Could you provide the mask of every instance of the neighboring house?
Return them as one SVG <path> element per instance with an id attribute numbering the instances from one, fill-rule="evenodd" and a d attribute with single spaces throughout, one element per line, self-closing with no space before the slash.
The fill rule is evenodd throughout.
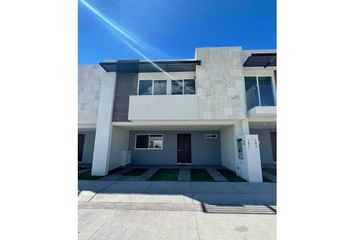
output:
<path id="1" fill-rule="evenodd" d="M 92 175 L 107 175 L 108 171 L 127 164 L 162 165 L 190 164 L 195 165 L 221 165 L 235 172 L 249 181 L 262 182 L 261 164 L 276 164 L 276 50 L 243 50 L 239 47 L 217 47 L 215 48 L 196 48 L 195 59 L 183 59 L 155 61 L 123 60 L 105 62 L 94 65 L 79 65 L 79 99 L 78 103 L 79 115 L 79 161 L 92 164 Z"/>

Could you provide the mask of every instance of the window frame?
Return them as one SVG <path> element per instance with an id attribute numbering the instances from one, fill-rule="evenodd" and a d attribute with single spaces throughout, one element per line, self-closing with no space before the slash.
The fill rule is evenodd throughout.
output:
<path id="1" fill-rule="evenodd" d="M 157 80 L 153 80 L 152 91 L 152 95 L 167 95 L 167 84 L 168 86 L 167 80 L 163 79 L 162 80 L 156 79 Z M 155 81 L 161 81 L 159 82 L 164 81 L 165 83 L 165 94 L 155 94 Z"/>
<path id="2" fill-rule="evenodd" d="M 166 79 L 142 79 L 138 80 L 137 92 L 137 96 L 148 96 L 155 95 L 159 96 L 168 95 L 167 88 L 168 84 L 168 80 Z M 144 94 L 139 94 L 140 84 L 141 81 L 152 81 L 152 92 L 151 94 L 147 94 L 143 95 Z M 154 89 L 155 85 L 155 81 L 165 81 L 166 83 L 166 93 L 164 94 L 156 94 L 154 93 L 155 87 Z"/>
<path id="3" fill-rule="evenodd" d="M 157 96 L 172 95 L 176 96 L 181 95 L 197 95 L 197 88 L 196 79 L 195 75 L 193 78 L 191 75 L 191 77 L 175 79 L 169 78 L 162 79 L 158 78 L 156 79 L 150 78 L 142 79 L 138 79 L 137 83 L 136 96 L 150 96 L 154 95 Z M 152 87 L 151 85 L 152 91 L 152 93 L 150 94 L 144 94 L 146 95 L 139 94 L 140 82 L 143 81 L 152 81 Z M 166 94 L 154 94 L 155 85 L 155 81 L 166 81 Z M 172 81 L 174 81 L 174 80 L 178 81 L 182 81 L 182 94 L 173 94 L 172 91 Z M 193 80 L 194 82 L 194 93 L 185 93 L 185 80 Z"/>
<path id="4" fill-rule="evenodd" d="M 135 134 L 135 142 L 134 149 L 137 150 L 163 150 L 164 144 L 164 138 L 163 134 L 155 133 L 147 133 L 149 134 L 137 133 L 139 134 Z M 162 139 L 162 148 L 138 148 L 136 147 L 137 141 L 137 136 L 140 135 L 148 135 L 148 144 L 150 141 L 150 136 L 153 135 L 160 135 Z"/>
<path id="5" fill-rule="evenodd" d="M 171 79 L 171 95 L 191 95 L 196 95 L 196 81 L 194 77 L 194 79 L 190 78 L 185 78 L 187 79 Z M 172 82 L 175 81 L 182 81 L 182 86 L 183 86 L 182 90 L 182 94 L 173 94 L 172 91 Z M 185 80 L 193 80 L 194 82 L 194 93 L 188 93 L 186 94 L 185 91 Z"/>
<path id="6" fill-rule="evenodd" d="M 154 80 L 150 79 L 142 79 L 138 81 L 137 91 L 137 95 L 140 96 L 148 96 L 153 95 Z M 152 90 L 151 94 L 140 94 L 140 81 L 152 81 Z"/>
<path id="7" fill-rule="evenodd" d="M 171 95 L 184 95 L 184 79 L 171 79 Z M 177 94 L 173 93 L 173 86 L 172 88 L 174 80 L 175 82 L 182 81 L 182 93 L 181 94 Z"/>
<path id="8" fill-rule="evenodd" d="M 259 104 L 258 107 L 265 107 L 262 104 L 260 92 L 259 83 L 259 77 L 270 77 L 271 83 L 272 94 L 273 98 L 274 106 L 276 106 L 276 89 L 274 87 L 274 79 L 273 75 L 245 75 L 244 78 L 245 83 L 246 81 L 245 77 L 254 77 L 256 78 L 257 90 L 258 96 L 258 100 Z M 246 110 L 248 111 L 252 109 L 253 108 Z M 246 82 L 245 85 L 246 87 Z M 247 97 L 246 100 L 247 102 Z M 256 105 L 255 107 L 257 107 Z"/>
<path id="9" fill-rule="evenodd" d="M 261 99 L 261 91 L 259 87 L 259 78 L 264 77 L 269 77 L 270 79 L 270 83 L 271 91 L 273 99 L 273 104 L 275 105 L 269 105 L 272 106 L 276 106 L 275 95 L 273 83 L 273 76 L 268 76 L 270 75 L 266 76 L 258 75 L 257 78 L 257 86 L 259 95 L 259 99 Z M 262 105 L 262 101 L 260 101 L 260 106 L 270 106 L 268 105 Z"/>
<path id="10" fill-rule="evenodd" d="M 183 95 L 191 95 L 195 95 L 196 93 L 196 83 L 195 79 L 183 79 Z M 186 80 L 189 81 L 193 80 L 194 82 L 194 93 L 188 93 L 186 94 L 185 91 L 185 82 Z"/>

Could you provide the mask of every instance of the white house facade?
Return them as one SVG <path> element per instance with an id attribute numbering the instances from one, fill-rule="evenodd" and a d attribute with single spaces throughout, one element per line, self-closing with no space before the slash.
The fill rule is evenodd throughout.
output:
<path id="1" fill-rule="evenodd" d="M 92 175 L 101 176 L 107 175 L 110 170 L 129 164 L 156 165 L 175 165 L 179 164 L 223 166 L 233 171 L 239 176 L 251 182 L 262 182 L 262 165 L 276 164 L 276 50 L 244 50 L 240 47 L 217 47 L 215 48 L 196 48 L 195 59 L 182 59 L 153 61 L 125 60 L 109 61 L 94 65 L 79 65 L 78 80 L 79 97 L 78 106 L 79 162 L 92 163 Z"/>

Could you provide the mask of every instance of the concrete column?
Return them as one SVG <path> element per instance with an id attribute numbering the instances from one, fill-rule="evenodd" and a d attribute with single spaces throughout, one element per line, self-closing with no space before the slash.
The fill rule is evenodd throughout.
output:
<path id="1" fill-rule="evenodd" d="M 92 166 L 92 170 L 91 174 L 95 176 L 103 176 L 107 175 L 109 169 L 110 149 L 111 144 L 112 124 L 112 117 L 113 111 L 115 90 L 116 78 L 116 73 L 105 73 L 101 83 L 100 95 L 99 106 L 97 115 L 96 132 L 94 150 Z"/>
<path id="2" fill-rule="evenodd" d="M 259 144 L 258 135 L 253 135 L 247 134 L 243 137 L 244 143 L 245 141 L 244 149 L 245 163 L 243 167 L 242 173 L 244 178 L 250 182 L 262 182 L 262 171 L 260 155 Z"/>
<path id="3" fill-rule="evenodd" d="M 242 126 L 243 134 L 249 134 L 249 123 L 247 119 L 243 119 L 245 120 L 242 120 Z"/>
<path id="4" fill-rule="evenodd" d="M 114 126 L 112 129 L 111 145 L 110 158 L 109 169 L 113 169 L 117 168 L 121 166 L 125 166 L 127 163 L 126 164 L 126 159 L 125 157 L 127 153 L 123 153 L 129 149 L 129 130 Z"/>
<path id="5" fill-rule="evenodd" d="M 229 126 L 221 130 L 221 136 L 220 140 L 221 146 L 221 162 L 222 166 L 223 166 L 237 173 L 238 173 L 237 168 L 238 167 L 237 146 L 236 141 L 237 137 L 243 137 L 242 123 L 239 119 L 238 121 L 235 121 L 234 125 Z"/>
<path id="6" fill-rule="evenodd" d="M 260 158 L 258 136 L 249 134 L 249 125 L 248 120 L 239 120 L 232 125 L 225 128 L 221 130 L 221 165 L 235 172 L 239 176 L 245 179 L 250 182 L 262 182 L 261 163 Z M 239 156 L 237 143 L 237 139 L 242 139 L 243 143 L 244 141 L 242 154 Z"/>

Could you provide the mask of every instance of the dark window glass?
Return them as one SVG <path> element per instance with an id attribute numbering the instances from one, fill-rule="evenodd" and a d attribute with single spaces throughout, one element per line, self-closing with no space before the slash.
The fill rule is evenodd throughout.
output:
<path id="1" fill-rule="evenodd" d="M 139 95 L 152 95 L 152 80 L 142 80 L 140 81 L 139 82 Z"/>
<path id="2" fill-rule="evenodd" d="M 238 156 L 239 159 L 243 159 L 243 150 L 242 143 L 242 139 L 238 139 L 237 142 Z"/>
<path id="3" fill-rule="evenodd" d="M 172 86 L 171 93 L 174 94 L 183 94 L 183 80 L 172 80 Z"/>
<path id="4" fill-rule="evenodd" d="M 136 138 L 136 148 L 148 148 L 149 140 L 149 135 L 137 135 Z"/>
<path id="5" fill-rule="evenodd" d="M 166 93 L 167 81 L 165 80 L 155 80 L 154 83 L 154 95 L 166 95 Z"/>
<path id="6" fill-rule="evenodd" d="M 195 94 L 195 80 L 193 79 L 188 79 L 184 80 L 184 94 Z"/>
<path id="7" fill-rule="evenodd" d="M 260 96 L 261 102 L 261 106 L 274 106 L 274 99 L 272 85 L 271 77 L 258 77 L 259 85 Z"/>
<path id="8" fill-rule="evenodd" d="M 257 85 L 257 81 L 256 77 L 245 77 L 246 96 L 247 104 L 247 110 L 248 110 L 256 106 L 259 106 L 259 102 Z"/>

